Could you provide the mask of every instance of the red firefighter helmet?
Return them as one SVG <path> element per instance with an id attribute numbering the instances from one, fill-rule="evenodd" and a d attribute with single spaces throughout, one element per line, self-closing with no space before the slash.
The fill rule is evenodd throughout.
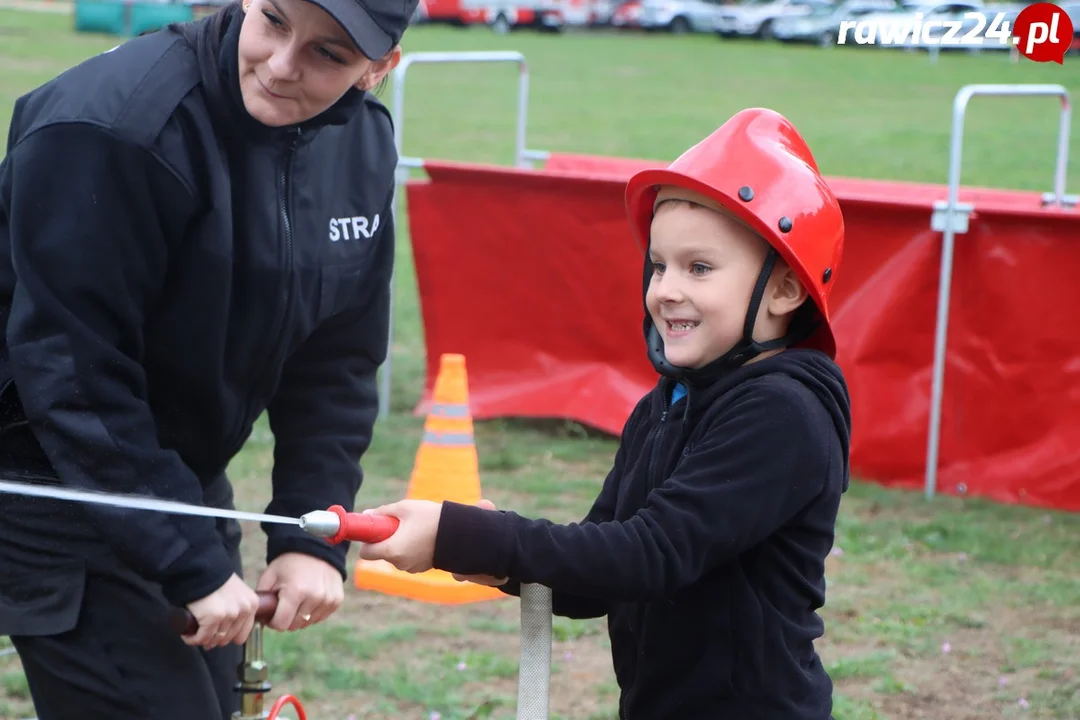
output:
<path id="1" fill-rule="evenodd" d="M 647 249 L 655 199 L 661 186 L 676 186 L 702 194 L 721 204 L 764 237 L 800 278 L 823 320 L 816 331 L 803 345 L 817 348 L 835 358 L 836 348 L 830 321 L 828 300 L 843 255 L 844 223 L 839 204 L 819 172 L 816 162 L 803 138 L 788 120 L 773 110 L 754 108 L 739 112 L 702 141 L 685 152 L 666 169 L 649 169 L 636 173 L 628 183 L 625 193 L 626 207 L 635 237 Z"/>

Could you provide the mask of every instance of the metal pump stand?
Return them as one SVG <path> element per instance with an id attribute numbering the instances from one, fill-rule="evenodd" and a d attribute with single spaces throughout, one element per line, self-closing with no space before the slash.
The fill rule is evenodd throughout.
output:
<path id="1" fill-rule="evenodd" d="M 241 710 L 233 714 L 234 720 L 263 720 L 270 715 L 263 710 L 265 698 L 272 688 L 269 678 L 268 668 L 263 657 L 262 623 L 256 622 L 244 647 L 243 661 L 238 668 L 238 681 L 235 687 L 241 698 Z"/>
<path id="2" fill-rule="evenodd" d="M 552 637 L 552 594 L 550 589 L 538 584 L 524 584 L 521 588 L 521 647 L 516 720 L 546 720 L 549 712 L 549 690 Z M 269 711 L 264 710 L 265 700 L 272 687 L 269 678 L 269 670 L 263 656 L 263 625 L 271 619 L 276 611 L 278 599 L 276 593 L 260 591 L 254 626 L 244 646 L 243 661 L 238 667 L 238 680 L 235 688 L 241 697 L 241 709 L 232 715 L 232 720 L 275 720 L 283 707 L 289 703 L 293 706 L 300 720 L 307 720 L 305 712 L 297 699 L 290 695 L 281 695 Z M 197 631 L 199 625 L 187 609 L 176 608 L 169 620 L 178 634 L 189 635 Z"/>
<path id="3" fill-rule="evenodd" d="M 263 625 L 272 618 L 277 608 L 278 598 L 276 593 L 259 591 L 259 605 L 255 615 L 255 623 L 243 648 L 243 660 L 237 669 L 237 682 L 234 689 L 240 694 L 241 709 L 232 715 L 232 720 L 274 720 L 281 709 L 287 704 L 293 705 L 300 720 L 306 720 L 305 712 L 296 698 L 290 695 L 281 696 L 269 711 L 264 710 L 265 699 L 272 688 L 269 678 L 269 670 L 263 656 Z M 176 608 L 170 618 L 174 630 L 183 635 L 190 635 L 197 631 L 198 623 L 188 609 Z"/>

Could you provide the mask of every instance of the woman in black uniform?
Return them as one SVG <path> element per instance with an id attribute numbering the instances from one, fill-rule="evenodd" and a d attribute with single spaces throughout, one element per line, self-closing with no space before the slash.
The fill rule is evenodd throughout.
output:
<path id="1" fill-rule="evenodd" d="M 82 63 L 16 101 L 0 184 L 0 476 L 119 493 L 148 493 L 185 502 L 232 508 L 232 490 L 223 472 L 265 410 L 276 439 L 269 512 L 293 517 L 336 504 L 352 509 L 377 412 L 376 371 L 388 352 L 389 286 L 395 249 L 391 207 L 396 156 L 389 112 L 371 93 L 401 59 L 400 41 L 418 0 L 245 0 L 201 21 L 137 38 Z M 232 686 L 258 600 L 241 576 L 236 523 L 0 494 L 0 634 L 9 635 L 19 653 L 40 720 L 64 718 L 228 718 L 238 705 Z M 291 631 L 323 621 L 343 602 L 346 551 L 289 525 L 268 525 L 267 567 L 255 588 L 278 590 L 279 607 L 270 627 Z M 201 624 L 198 635 L 182 641 L 165 622 L 170 605 L 187 607 Z"/>

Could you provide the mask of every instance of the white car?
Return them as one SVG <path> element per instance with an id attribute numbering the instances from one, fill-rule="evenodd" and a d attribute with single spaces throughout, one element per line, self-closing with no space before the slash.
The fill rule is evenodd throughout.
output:
<path id="1" fill-rule="evenodd" d="M 637 20 L 639 28 L 653 31 L 664 30 L 675 33 L 698 32 L 711 32 L 715 17 L 724 9 L 723 0 L 642 0 Z"/>
<path id="2" fill-rule="evenodd" d="M 811 13 L 805 16 L 783 17 L 774 20 L 772 26 L 772 37 L 778 41 L 792 43 L 812 43 L 824 47 L 836 46 L 842 22 L 873 13 L 891 10 L 896 6 L 894 0 L 844 0 L 835 6 L 821 6 L 813 9 Z"/>
<path id="3" fill-rule="evenodd" d="M 870 13 L 841 24 L 842 42 L 847 45 L 914 49 L 926 46 L 922 35 L 930 35 L 932 45 L 934 40 L 953 30 L 948 26 L 941 23 L 965 22 L 967 13 L 978 12 L 990 12 L 981 0 L 970 0 L 951 2 L 916 0 L 890 12 Z M 857 33 L 850 25 L 856 21 L 862 33 Z"/>
<path id="4" fill-rule="evenodd" d="M 1056 3 L 1065 10 L 1071 21 L 1074 29 L 1074 39 L 1072 48 L 1067 54 L 1077 55 L 1080 56 L 1080 2 L 1070 1 L 1068 2 L 1060 2 Z"/>
<path id="5" fill-rule="evenodd" d="M 713 30 L 722 37 L 744 37 L 771 38 L 773 24 L 780 18 L 809 16 L 815 8 L 827 7 L 833 4 L 830 0 L 748 0 L 734 5 L 725 6 L 717 18 Z"/>

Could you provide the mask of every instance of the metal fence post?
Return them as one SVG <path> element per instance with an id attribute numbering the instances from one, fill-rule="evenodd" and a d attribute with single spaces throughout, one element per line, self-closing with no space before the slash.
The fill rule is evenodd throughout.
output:
<path id="1" fill-rule="evenodd" d="M 410 177 L 410 168 L 423 168 L 423 158 L 403 156 L 403 146 L 405 80 L 408 69 L 415 64 L 474 63 L 516 63 L 519 67 L 519 74 L 515 139 L 515 167 L 530 168 L 532 160 L 544 159 L 546 153 L 525 149 L 528 108 L 529 74 L 524 54 L 514 51 L 478 51 L 474 52 L 418 52 L 405 55 L 393 72 L 394 82 L 392 116 L 394 120 L 394 141 L 399 160 L 395 174 L 394 198 L 391 204 L 391 215 L 396 221 L 398 196 Z M 390 397 L 392 389 L 392 350 L 394 338 L 393 297 L 395 282 L 391 275 L 390 286 L 391 295 L 388 342 L 390 349 L 380 373 L 379 396 L 379 418 L 385 418 L 391 409 Z"/>
<path id="2" fill-rule="evenodd" d="M 934 346 L 934 354 L 925 478 L 925 494 L 930 499 L 936 493 L 947 341 L 947 334 L 955 235 L 968 231 L 968 215 L 973 209 L 971 205 L 961 206 L 958 201 L 960 183 L 963 131 L 967 105 L 973 96 L 1056 96 L 1061 98 L 1061 108 L 1052 201 L 1061 209 L 1066 205 L 1065 189 L 1067 170 L 1071 109 L 1069 94 L 1065 87 L 1055 84 L 975 84 L 962 87 L 955 97 L 951 135 L 948 174 L 948 196 L 945 203 L 937 203 L 931 221 L 933 229 L 943 232 Z"/>

